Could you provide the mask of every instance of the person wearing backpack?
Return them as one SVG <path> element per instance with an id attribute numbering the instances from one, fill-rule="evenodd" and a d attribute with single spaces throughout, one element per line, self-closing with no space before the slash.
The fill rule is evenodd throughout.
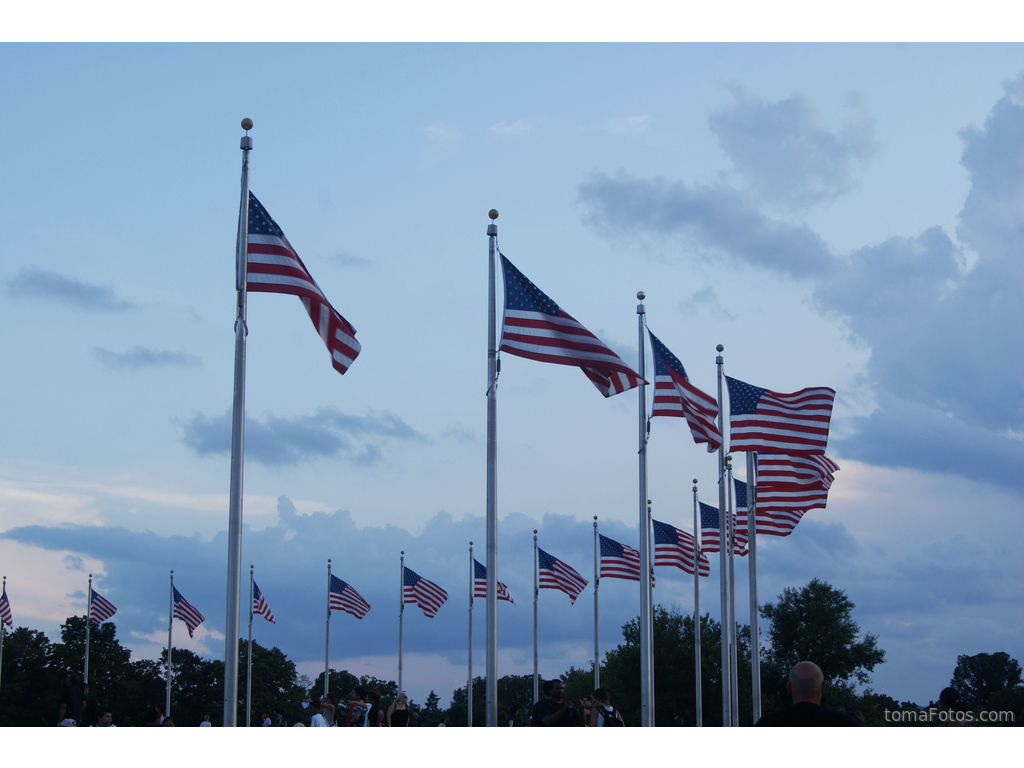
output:
<path id="1" fill-rule="evenodd" d="M 620 714 L 615 708 L 611 706 L 606 688 L 602 686 L 595 690 L 593 697 L 593 701 L 594 705 L 591 710 L 590 720 L 588 724 L 591 727 L 624 727 L 624 722 Z"/>

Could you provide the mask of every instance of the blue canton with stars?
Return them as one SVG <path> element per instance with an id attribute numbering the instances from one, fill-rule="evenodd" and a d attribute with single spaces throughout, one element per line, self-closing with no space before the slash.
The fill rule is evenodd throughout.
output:
<path id="1" fill-rule="evenodd" d="M 560 307 L 519 271 L 503 254 L 499 254 L 501 258 L 505 290 L 505 308 L 522 311 L 533 311 L 557 317 L 560 313 Z"/>
<path id="2" fill-rule="evenodd" d="M 755 414 L 759 400 L 766 390 L 726 376 L 730 401 L 730 415 Z"/>
<path id="3" fill-rule="evenodd" d="M 656 376 L 670 376 L 672 371 L 683 378 L 684 380 L 689 381 L 683 365 L 679 359 L 658 339 L 648 330 L 648 334 L 650 338 L 654 355 L 655 368 Z"/>
<path id="4" fill-rule="evenodd" d="M 276 223 L 270 216 L 266 210 L 254 195 L 250 191 L 249 196 L 249 209 L 248 216 L 249 234 L 267 235 L 282 238 L 284 237 L 284 233 Z"/>
<path id="5" fill-rule="evenodd" d="M 717 508 L 707 505 L 699 501 L 701 524 L 702 530 L 719 529 L 719 511 Z"/>

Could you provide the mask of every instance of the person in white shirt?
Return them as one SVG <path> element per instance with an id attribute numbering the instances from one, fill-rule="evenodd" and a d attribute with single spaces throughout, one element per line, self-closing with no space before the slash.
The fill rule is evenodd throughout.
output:
<path id="1" fill-rule="evenodd" d="M 323 715 L 321 713 L 321 704 L 319 700 L 314 700 L 309 706 L 308 711 L 312 713 L 310 720 L 310 727 L 330 727 Z"/>

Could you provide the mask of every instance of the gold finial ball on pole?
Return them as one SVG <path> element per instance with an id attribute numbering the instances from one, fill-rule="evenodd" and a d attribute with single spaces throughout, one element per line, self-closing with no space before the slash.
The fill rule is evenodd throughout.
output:
<path id="1" fill-rule="evenodd" d="M 645 298 L 645 293 L 644 291 L 640 291 L 636 294 L 638 300 L 643 301 Z"/>
<path id="2" fill-rule="evenodd" d="M 400 554 L 403 555 L 404 555 L 404 550 L 400 551 Z"/>
<path id="3" fill-rule="evenodd" d="M 252 130 L 253 125 L 253 121 L 249 118 L 244 118 L 241 122 L 241 127 L 246 131 Z"/>
<path id="4" fill-rule="evenodd" d="M 470 547 L 471 545 L 472 547 L 473 543 L 471 540 L 469 543 Z"/>
<path id="5" fill-rule="evenodd" d="M 538 533 L 537 529 L 534 529 L 533 533 L 536 535 Z"/>
<path id="6" fill-rule="evenodd" d="M 723 350 L 724 352 L 724 347 L 721 343 L 716 346 L 716 349 L 720 354 Z"/>
<path id="7" fill-rule="evenodd" d="M 596 515 L 594 515 L 593 518 L 595 521 L 598 520 L 598 516 Z"/>
<path id="8" fill-rule="evenodd" d="M 488 215 L 491 220 L 495 220 L 498 218 L 499 214 L 497 210 L 495 209 L 491 209 L 488 213 Z"/>
<path id="9" fill-rule="evenodd" d="M 692 482 L 696 485 L 698 482 L 698 481 L 695 477 Z"/>

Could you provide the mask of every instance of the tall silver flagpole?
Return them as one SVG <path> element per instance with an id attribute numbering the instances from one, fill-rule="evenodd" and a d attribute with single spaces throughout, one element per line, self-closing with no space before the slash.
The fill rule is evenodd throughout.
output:
<path id="1" fill-rule="evenodd" d="M 595 690 L 600 687 L 600 666 L 598 625 L 598 597 L 600 576 L 599 571 L 598 518 L 595 514 L 593 523 L 594 533 L 594 686 Z"/>
<path id="2" fill-rule="evenodd" d="M 247 661 L 246 694 L 246 727 L 251 727 L 251 681 L 252 659 L 252 636 L 253 614 L 252 608 L 253 600 L 253 586 L 254 580 L 253 571 L 254 567 L 251 563 L 250 568 L 249 597 L 248 626 Z"/>
<path id="3" fill-rule="evenodd" d="M 89 661 L 90 638 L 92 618 L 92 575 L 90 572 L 88 580 L 87 605 L 87 614 L 85 646 L 83 681 L 83 685 L 88 685 Z"/>
<path id="4" fill-rule="evenodd" d="M 721 625 L 721 672 L 722 694 L 722 719 L 723 727 L 729 727 L 731 723 L 731 670 L 729 646 L 730 640 L 728 628 L 729 624 L 729 598 L 728 565 L 725 518 L 726 502 L 725 472 L 726 460 L 726 431 L 724 425 L 723 390 L 723 366 L 724 360 L 721 354 L 725 347 L 719 343 L 716 348 L 719 354 L 716 358 L 718 381 L 719 425 L 722 441 L 719 450 L 718 484 L 719 488 L 719 530 Z"/>
<path id="5" fill-rule="evenodd" d="M 534 569 L 533 638 L 533 695 L 534 705 L 539 699 L 539 674 L 538 651 L 538 609 L 539 587 L 539 570 L 537 536 L 537 530 L 534 529 L 533 543 L 534 543 Z"/>
<path id="6" fill-rule="evenodd" d="M 752 695 L 753 703 L 753 724 L 761 718 L 761 703 L 759 649 L 759 620 L 757 578 L 757 520 L 756 516 L 757 476 L 756 470 L 757 460 L 756 452 L 747 451 L 746 455 L 747 469 L 747 511 L 749 588 L 751 647 Z"/>
<path id="7" fill-rule="evenodd" d="M 735 592 L 735 576 L 734 561 L 736 541 L 732 466 L 730 454 L 727 458 L 727 511 L 725 517 L 728 522 L 728 540 L 729 586 L 730 590 L 729 599 L 730 666 L 731 694 L 731 725 L 738 728 L 738 637 L 736 621 Z"/>
<path id="8" fill-rule="evenodd" d="M 649 574 L 650 566 L 649 545 L 648 498 L 647 493 L 646 386 L 642 383 L 638 388 L 639 447 L 639 517 L 641 576 L 640 593 L 641 601 L 640 630 L 641 658 L 641 726 L 654 727 L 653 697 L 652 606 L 652 595 Z M 645 364 L 644 322 L 645 310 L 643 302 L 646 293 L 639 291 L 636 298 L 641 302 L 637 307 L 638 327 L 638 374 L 643 379 Z"/>
<path id="9" fill-rule="evenodd" d="M 2 618 L 0 618 L 0 670 L 3 670 L 3 637 L 7 631 L 7 627 L 3 622 Z M 1 596 L 7 594 L 7 577 L 3 577 L 3 592 L 0 592 Z"/>
<path id="10" fill-rule="evenodd" d="M 324 692 L 323 697 L 326 701 L 329 691 L 329 630 L 331 614 L 330 598 L 331 566 L 331 559 L 328 557 L 327 566 L 327 600 L 325 630 L 325 661 L 324 684 Z"/>
<path id="11" fill-rule="evenodd" d="M 167 657 L 167 677 L 164 714 L 166 718 L 170 716 L 172 673 L 172 636 L 174 596 L 173 579 L 173 569 L 170 572 L 170 594 L 169 617 L 168 634 Z"/>
<path id="12" fill-rule="evenodd" d="M 403 629 L 404 607 L 404 550 L 400 552 L 400 578 L 399 601 L 399 626 L 398 649 L 398 694 L 401 695 L 404 690 L 402 684 L 403 660 Z"/>
<path id="13" fill-rule="evenodd" d="M 487 552 L 486 625 L 486 726 L 497 727 L 497 581 L 497 494 L 496 381 L 498 373 L 496 317 L 496 288 L 495 257 L 497 230 L 495 222 L 499 215 L 497 209 L 491 209 L 488 214 L 491 221 L 487 228 L 489 248 L 488 272 L 489 276 L 488 299 L 488 367 L 487 411 L 486 548 Z"/>
<path id="14" fill-rule="evenodd" d="M 473 727 L 473 609 L 475 578 L 475 573 L 472 541 L 470 541 L 469 552 L 469 595 L 468 618 L 468 673 L 467 696 L 467 727 Z"/>
<path id="15" fill-rule="evenodd" d="M 697 479 L 693 478 L 694 550 L 694 618 L 695 677 L 696 683 L 696 727 L 702 727 L 702 681 L 701 628 L 699 572 L 701 549 L 701 531 L 697 485 Z"/>
<path id="16" fill-rule="evenodd" d="M 236 284 L 237 300 L 235 324 L 235 347 L 229 506 L 227 588 L 225 631 L 224 718 L 223 727 L 235 727 L 237 718 L 238 684 L 239 603 L 240 594 L 242 533 L 242 488 L 245 378 L 247 247 L 249 179 L 249 153 L 252 147 L 252 139 L 247 135 L 254 123 L 246 117 L 240 124 L 247 134 L 241 138 L 242 163 L 241 193 L 236 250 Z"/>

